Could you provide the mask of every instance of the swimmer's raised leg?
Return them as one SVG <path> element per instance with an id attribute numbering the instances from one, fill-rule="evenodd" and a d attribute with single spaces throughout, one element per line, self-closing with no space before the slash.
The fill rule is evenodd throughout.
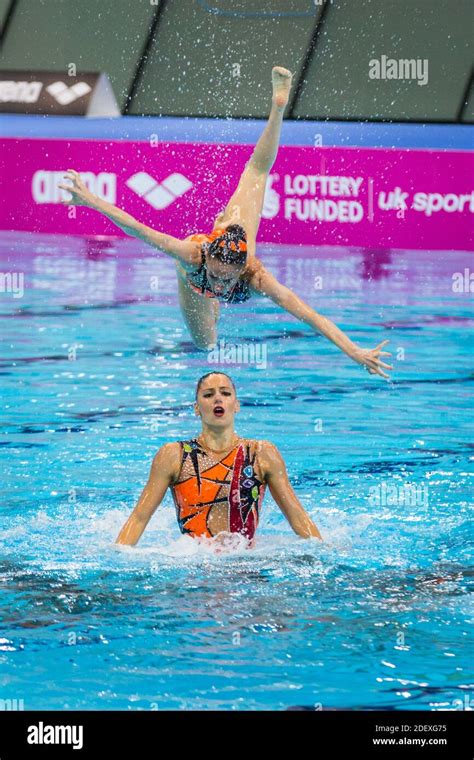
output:
<path id="1" fill-rule="evenodd" d="M 290 71 L 282 67 L 275 66 L 272 70 L 272 106 L 267 124 L 262 134 L 257 142 L 250 160 L 250 164 L 258 171 L 268 173 L 272 167 L 276 158 L 279 142 L 284 111 L 288 102 L 292 79 L 292 75 Z"/>
<path id="2" fill-rule="evenodd" d="M 264 130 L 256 144 L 252 154 L 242 174 L 237 188 L 226 207 L 220 224 L 239 223 L 246 229 L 250 244 L 249 251 L 256 238 L 260 221 L 268 175 L 274 163 L 277 154 L 284 112 L 289 99 L 292 80 L 292 73 L 283 67 L 275 66 L 272 70 L 272 104 L 270 114 Z"/>

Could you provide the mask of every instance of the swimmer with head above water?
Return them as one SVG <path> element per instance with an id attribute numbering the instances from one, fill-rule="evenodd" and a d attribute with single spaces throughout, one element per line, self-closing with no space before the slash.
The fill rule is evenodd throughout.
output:
<path id="1" fill-rule="evenodd" d="M 73 183 L 58 185 L 73 197 L 62 201 L 63 205 L 85 205 L 102 213 L 128 234 L 137 237 L 175 259 L 178 284 L 179 302 L 184 319 L 196 346 L 206 351 L 218 344 L 217 323 L 219 315 L 219 301 L 230 303 L 241 303 L 249 299 L 253 293 L 267 296 L 280 307 L 332 341 L 335 345 L 370 373 L 387 378 L 386 370 L 394 369 L 380 358 L 391 354 L 381 349 L 390 341 L 382 341 L 373 349 L 362 349 L 331 321 L 311 308 L 290 289 L 280 283 L 256 257 L 256 239 L 261 217 L 267 178 L 276 158 L 284 111 L 288 102 L 292 77 L 291 71 L 275 65 L 272 70 L 272 105 L 268 121 L 240 178 L 239 184 L 223 212 L 215 219 L 212 232 L 208 234 L 193 234 L 182 240 L 155 230 L 139 222 L 135 218 L 90 192 L 77 172 L 71 169 L 63 176 Z"/>
<path id="2" fill-rule="evenodd" d="M 175 504 L 180 531 L 195 538 L 215 539 L 217 543 L 225 543 L 231 534 L 239 534 L 247 540 L 249 549 L 253 546 L 264 494 L 267 484 L 274 499 L 296 534 L 301 537 L 322 539 L 318 529 L 300 503 L 289 482 L 284 461 L 276 447 L 268 441 L 243 438 L 234 431 L 234 417 L 240 408 L 233 380 L 226 373 L 212 372 L 201 377 L 196 388 L 195 413 L 201 417 L 202 429 L 197 438 L 169 443 L 162 446 L 153 459 L 148 480 L 135 508 L 119 534 L 116 544 L 136 545 L 169 487 Z"/>

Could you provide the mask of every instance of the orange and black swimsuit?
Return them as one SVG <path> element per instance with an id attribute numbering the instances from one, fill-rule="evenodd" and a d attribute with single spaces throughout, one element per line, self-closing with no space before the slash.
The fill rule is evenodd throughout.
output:
<path id="1" fill-rule="evenodd" d="M 217 296 L 211 288 L 207 277 L 206 260 L 204 246 L 210 244 L 217 238 L 224 234 L 226 228 L 221 228 L 217 227 L 209 234 L 197 233 L 189 237 L 189 239 L 198 242 L 203 243 L 202 255 L 200 268 L 194 272 L 187 273 L 187 279 L 192 289 L 201 294 L 211 298 L 217 298 L 222 301 L 229 303 L 242 303 L 248 300 L 251 296 L 250 288 L 247 282 L 243 279 L 239 279 L 230 292 L 224 295 Z"/>
<path id="2" fill-rule="evenodd" d="M 259 521 L 259 513 L 266 486 L 258 477 L 254 467 L 258 465 L 257 450 L 257 441 L 242 438 L 232 450 L 223 456 L 206 452 L 196 439 L 179 442 L 181 446 L 181 466 L 177 480 L 171 487 L 176 508 L 178 521 L 181 532 L 195 536 L 213 537 L 209 522 L 213 508 L 223 504 L 227 510 L 227 532 L 240 533 L 252 541 Z"/>

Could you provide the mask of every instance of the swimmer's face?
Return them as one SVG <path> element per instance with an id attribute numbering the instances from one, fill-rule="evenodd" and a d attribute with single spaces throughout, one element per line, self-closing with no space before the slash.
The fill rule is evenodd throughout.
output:
<path id="1" fill-rule="evenodd" d="M 235 413 L 240 410 L 240 405 L 231 382 L 225 375 L 215 373 L 206 378 L 201 384 L 195 404 L 195 410 L 197 415 L 201 416 L 202 423 L 210 426 L 222 428 L 233 424 Z"/>
<path id="2" fill-rule="evenodd" d="M 213 292 L 217 295 L 225 295 L 230 292 L 238 280 L 245 266 L 240 267 L 235 265 L 222 262 L 212 256 L 206 256 L 206 267 L 208 280 Z"/>

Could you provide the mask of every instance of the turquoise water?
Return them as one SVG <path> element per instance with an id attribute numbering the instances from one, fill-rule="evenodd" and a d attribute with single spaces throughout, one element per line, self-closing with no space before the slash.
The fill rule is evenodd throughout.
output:
<path id="1" fill-rule="evenodd" d="M 0 448 L 3 488 L 0 575 L 1 584 L 0 699 L 23 700 L 25 709 L 160 709 L 281 710 L 298 705 L 320 708 L 461 709 L 474 698 L 474 676 L 468 664 L 472 533 L 468 521 L 472 492 L 472 294 L 452 292 L 452 275 L 470 265 L 469 254 L 260 246 L 258 255 L 282 281 L 367 348 L 389 337 L 395 368 L 392 383 L 368 375 L 329 343 L 264 299 L 222 308 L 221 339 L 256 351 L 246 363 L 216 365 L 234 377 L 242 404 L 236 427 L 238 434 L 272 440 L 282 452 L 297 495 L 322 532 L 325 544 L 296 537 L 267 490 L 255 551 L 239 549 L 218 555 L 179 533 L 170 494 L 166 496 L 137 547 L 116 547 L 113 542 L 142 490 L 154 452 L 164 443 L 198 433 L 192 402 L 197 377 L 217 366 L 194 349 L 178 315 L 173 264 L 136 241 L 102 241 L 5 233 L 1 242 L 2 270 L 24 274 L 24 295 L 0 292 L 2 416 Z"/>

